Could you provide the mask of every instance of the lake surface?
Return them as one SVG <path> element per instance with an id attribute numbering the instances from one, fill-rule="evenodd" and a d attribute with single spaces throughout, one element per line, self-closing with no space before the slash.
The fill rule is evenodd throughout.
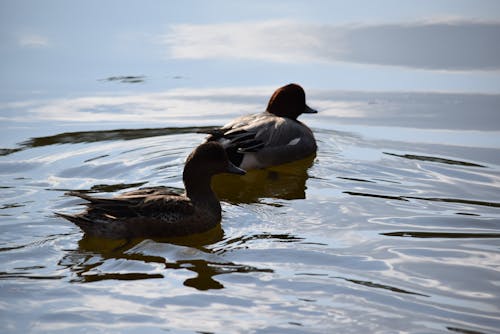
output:
<path id="1" fill-rule="evenodd" d="M 412 19 L 412 10 L 423 17 L 458 13 L 470 21 L 450 25 L 472 32 L 470 46 L 478 28 L 482 37 L 498 28 L 490 1 L 470 9 L 462 1 L 456 10 L 445 1 L 424 9 L 412 2 L 408 8 L 390 9 L 386 18 L 365 12 L 355 17 L 355 4 L 345 8 L 345 18 L 324 16 L 326 3 L 319 2 L 310 8 L 298 1 L 260 14 L 264 7 L 225 8 L 222 19 L 210 11 L 189 12 L 190 7 L 170 8 L 152 2 L 140 9 L 128 2 L 115 16 L 111 4 L 94 13 L 95 2 L 88 5 L 71 22 L 50 20 L 73 7 L 43 8 L 3 5 L 3 24 L 16 32 L 12 17 L 40 28 L 38 34 L 13 47 L 4 33 L 2 72 L 0 102 L 0 324 L 3 333 L 89 332 L 116 333 L 427 333 L 487 334 L 500 332 L 500 88 L 496 46 L 478 52 L 487 56 L 446 58 L 445 51 L 423 64 L 419 60 L 430 58 L 397 53 L 397 61 L 380 51 L 372 60 L 361 47 L 371 36 L 418 36 L 429 29 L 431 36 L 457 36 L 438 24 L 414 23 L 411 34 L 394 22 Z M 248 173 L 244 176 L 218 175 L 212 184 L 222 202 L 223 218 L 220 227 L 201 235 L 167 240 L 107 240 L 87 237 L 74 225 L 53 213 L 82 211 L 82 200 L 64 194 L 72 189 L 107 196 L 142 187 L 163 185 L 182 191 L 182 169 L 187 155 L 206 138 L 203 132 L 241 115 L 263 111 L 273 90 L 293 80 L 305 86 L 308 104 L 320 113 L 300 116 L 312 129 L 318 142 L 318 155 L 302 161 Z M 287 44 L 273 54 L 259 53 L 261 37 L 285 28 L 305 32 L 295 62 L 283 64 L 277 60 L 289 51 Z M 322 46 L 310 51 L 306 36 L 319 36 L 318 23 L 326 25 L 325 35 L 311 45 L 319 46 L 340 31 L 335 41 L 353 41 L 349 52 L 338 56 L 332 65 L 325 60 L 330 54 Z M 239 36 L 254 22 L 263 22 L 246 45 L 225 39 L 233 48 L 224 52 L 197 39 L 203 30 L 212 43 L 229 31 Z M 161 26 L 172 23 L 166 34 L 171 57 L 162 61 L 155 51 L 159 44 L 141 50 L 151 40 L 141 38 Z M 61 27 L 68 27 L 79 43 L 75 48 L 108 46 L 92 57 L 60 46 L 69 40 Z M 112 46 L 104 41 L 113 23 L 141 35 L 128 35 Z M 81 23 L 88 17 L 98 18 L 94 26 L 110 28 L 95 36 L 90 23 Z M 130 27 L 123 14 L 138 13 L 140 23 Z M 71 74 L 63 56 L 80 63 Z M 373 23 L 367 26 L 345 24 L 363 19 Z M 270 21 L 280 9 L 288 11 L 276 21 Z M 415 37 L 415 51 L 425 42 Z M 258 56 L 240 59 L 246 51 Z M 489 24 L 472 20 L 479 15 Z M 138 47 L 124 52 L 124 44 Z M 374 17 L 389 23 L 373 24 Z"/>

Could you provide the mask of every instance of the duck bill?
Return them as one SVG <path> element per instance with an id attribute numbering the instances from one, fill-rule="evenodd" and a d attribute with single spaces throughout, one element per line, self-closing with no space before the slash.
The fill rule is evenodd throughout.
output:
<path id="1" fill-rule="evenodd" d="M 246 171 L 234 165 L 233 163 L 229 162 L 228 166 L 227 167 L 226 172 L 234 174 L 243 175 L 247 174 L 246 173 Z"/>
<path id="2" fill-rule="evenodd" d="M 312 114 L 318 113 L 318 111 L 306 105 L 304 110 L 303 113 L 307 113 Z"/>

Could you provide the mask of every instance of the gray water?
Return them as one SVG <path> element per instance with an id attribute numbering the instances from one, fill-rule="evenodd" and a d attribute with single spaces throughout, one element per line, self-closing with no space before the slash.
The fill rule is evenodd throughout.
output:
<path id="1" fill-rule="evenodd" d="M 500 124 L 497 116 L 488 116 L 488 110 L 499 105 L 499 96 L 377 94 L 310 92 L 310 104 L 342 103 L 346 109 L 357 107 L 364 114 L 350 132 L 347 119 L 336 120 L 326 112 L 303 116 L 303 121 L 312 124 L 319 148 L 316 158 L 254 172 L 244 176 L 220 175 L 212 183 L 223 203 L 223 218 L 220 229 L 192 238 L 172 240 L 102 240 L 85 237 L 75 225 L 53 215 L 53 211 L 78 212 L 82 201 L 65 195 L 66 190 L 85 190 L 98 194 L 114 194 L 137 187 L 163 185 L 182 189 L 181 177 L 184 159 L 203 140 L 205 127 L 194 127 L 212 117 L 209 113 L 191 121 L 192 127 L 182 127 L 72 132 L 30 139 L 28 130 L 21 130 L 27 141 L 1 156 L 2 192 L 1 208 L 2 306 L 1 321 L 5 330 L 37 332 L 80 331 L 125 332 L 155 331 L 224 333 L 229 332 L 372 332 L 383 331 L 493 333 L 500 327 L 499 298 L 500 150 L 494 140 L 481 146 L 466 146 L 451 142 L 455 136 L 469 136 L 471 142 L 499 133 L 474 127 L 474 119 L 467 123 L 469 130 L 434 130 L 444 112 L 456 112 L 474 103 L 486 127 Z M 429 129 L 408 130 L 391 124 L 393 131 L 385 133 L 369 119 L 381 109 L 391 109 L 391 123 L 430 119 Z M 206 98 L 205 103 L 244 103 L 221 96 Z M 421 111 L 433 109 L 440 110 L 439 116 L 423 117 Z M 440 144 L 425 142 L 443 135 Z"/>
<path id="2" fill-rule="evenodd" d="M 404 7 L 387 0 L 377 4 L 298 1 L 232 5 L 224 1 L 209 5 L 205 2 L 88 2 L 82 3 L 18 1 L 1 4 L 0 153 L 0 328 L 2 333 L 433 333 L 500 334 L 500 68 L 497 37 L 500 30 L 497 3 L 488 1 L 468 2 L 462 1 L 406 2 Z M 206 138 L 203 132 L 241 115 L 262 111 L 275 88 L 293 81 L 304 86 L 309 106 L 319 110 L 317 115 L 303 115 L 300 119 L 311 127 L 319 145 L 316 157 L 249 173 L 245 176 L 223 175 L 213 178 L 213 187 L 222 201 L 223 215 L 221 226 L 202 235 L 162 240 L 109 240 L 86 237 L 75 225 L 53 214 L 57 212 L 76 213 L 83 209 L 82 200 L 65 195 L 72 189 L 107 196 L 147 186 L 166 186 L 182 192 L 182 169 L 187 155 Z"/>

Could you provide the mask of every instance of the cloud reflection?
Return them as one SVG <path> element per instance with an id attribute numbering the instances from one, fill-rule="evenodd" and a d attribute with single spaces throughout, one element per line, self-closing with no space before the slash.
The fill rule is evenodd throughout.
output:
<path id="1" fill-rule="evenodd" d="M 0 116 L 0 119 L 19 122 L 38 120 L 80 123 L 91 123 L 102 122 L 125 123 L 162 122 L 178 126 L 194 124 L 201 125 L 217 125 L 241 114 L 250 113 L 261 111 L 272 88 L 252 89 L 241 90 L 228 88 L 229 89 L 179 89 L 156 93 L 147 93 L 128 95 L 89 96 L 85 97 L 67 98 L 6 103 L 0 105 L 0 110 L 9 110 L 4 117 Z"/>
<path id="2" fill-rule="evenodd" d="M 29 34 L 31 35 L 25 35 L 20 37 L 18 43 L 21 47 L 36 48 L 47 47 L 49 44 L 48 38 L 47 38 L 43 36 L 34 34 Z"/>
<path id="3" fill-rule="evenodd" d="M 307 24 L 290 21 L 272 21 L 198 25 L 188 24 L 174 25 L 162 40 L 169 48 L 170 56 L 174 58 L 189 59 L 222 58 L 251 59 L 290 63 L 301 62 L 343 62 L 395 66 L 434 70 L 481 70 L 500 69 L 500 44 L 496 42 L 500 34 L 500 22 L 462 21 L 432 21 L 398 24 L 358 25 L 343 25 Z"/>
<path id="4" fill-rule="evenodd" d="M 0 120 L 11 123 L 20 123 L 38 121 L 73 123 L 93 123 L 132 124 L 137 127 L 146 124 L 166 127 L 207 126 L 221 125 L 238 116 L 263 111 L 273 87 L 251 87 L 176 89 L 154 93 L 139 93 L 128 95 L 101 95 L 60 99 L 14 102 L 0 104 L 0 108 L 4 115 L 0 116 Z M 455 130 L 499 131 L 500 117 L 498 110 L 500 94 L 422 93 L 398 92 L 355 92 L 331 90 L 316 90 L 310 89 L 307 96 L 309 104 L 321 112 L 313 117 L 303 116 L 306 123 L 317 128 L 324 128 L 328 125 L 354 124 L 360 126 L 375 126 L 387 128 L 440 129 Z"/>

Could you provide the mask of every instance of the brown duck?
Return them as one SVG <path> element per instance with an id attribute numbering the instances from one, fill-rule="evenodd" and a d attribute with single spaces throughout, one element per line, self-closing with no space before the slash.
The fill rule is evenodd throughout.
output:
<path id="1" fill-rule="evenodd" d="M 263 168 L 303 159 L 313 155 L 317 149 L 317 145 L 311 129 L 297 119 L 302 113 L 317 113 L 317 111 L 309 107 L 306 103 L 306 98 L 304 90 L 300 85 L 292 83 L 279 88 L 274 92 L 269 101 L 265 112 L 239 117 L 222 127 L 211 131 L 207 141 L 217 141 L 223 145 L 232 163 L 246 170 Z"/>
<path id="2" fill-rule="evenodd" d="M 114 239 L 144 237 L 174 237 L 205 232 L 218 225 L 221 219 L 221 209 L 220 202 L 211 188 L 211 177 L 216 174 L 223 173 L 245 174 L 245 171 L 233 165 L 229 160 L 225 151 L 221 145 L 215 142 L 209 142 L 198 146 L 187 158 L 183 173 L 183 180 L 185 187 L 185 194 L 181 195 L 173 193 L 164 187 L 146 188 L 124 193 L 116 197 L 110 198 L 99 198 L 71 191 L 69 195 L 77 196 L 88 201 L 86 211 L 73 215 L 59 213 L 55 214 L 76 224 L 88 235 Z"/>

